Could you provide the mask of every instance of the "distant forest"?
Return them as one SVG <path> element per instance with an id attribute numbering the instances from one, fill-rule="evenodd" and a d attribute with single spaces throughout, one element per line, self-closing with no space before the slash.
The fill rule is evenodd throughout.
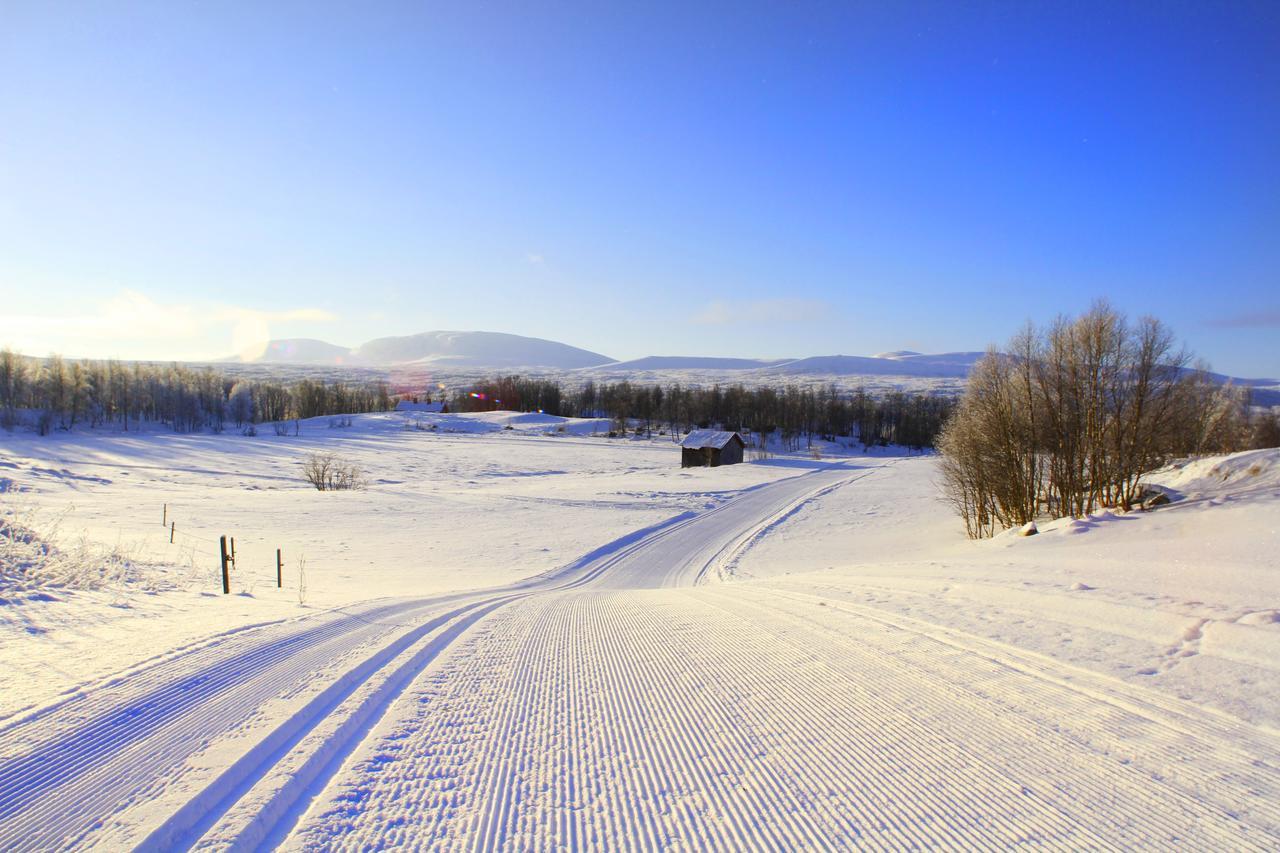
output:
<path id="1" fill-rule="evenodd" d="M 388 411 L 402 398 L 431 399 L 429 393 L 392 395 L 387 383 L 311 379 L 283 382 L 232 376 L 214 368 L 64 359 L 56 355 L 34 360 L 3 349 L 0 353 L 0 427 L 30 426 L 41 434 L 82 426 L 136 429 L 143 425 L 161 425 L 178 432 L 239 430 L 254 431 L 257 425 L 323 416 Z M 810 445 L 817 438 L 856 437 L 867 445 L 897 444 L 918 449 L 932 446 L 955 403 L 946 395 L 843 393 L 834 388 L 714 386 L 710 388 L 591 382 L 572 388 L 544 379 L 510 376 L 478 382 L 453 393 L 447 401 L 454 412 L 502 409 L 576 417 L 608 417 L 620 433 L 635 428 L 649 434 L 660 431 L 676 434 L 695 428 L 713 427 L 743 431 L 756 436 L 776 434 L 791 450 Z"/>
<path id="2" fill-rule="evenodd" d="M 68 430 L 80 424 L 95 427 L 111 424 L 127 430 L 146 424 L 164 425 L 177 432 L 222 431 L 230 426 L 242 429 L 261 423 L 392 409 L 394 402 L 385 383 L 348 383 L 306 379 L 289 384 L 236 379 L 211 368 L 193 369 L 177 365 L 125 364 L 114 361 L 67 360 L 55 355 L 43 360 L 28 359 L 5 350 L 0 351 L 0 425 L 10 428 L 25 422 L 44 435 L 56 429 Z"/>
<path id="3" fill-rule="evenodd" d="M 505 410 L 610 419 L 612 431 L 678 435 L 698 427 L 742 431 L 753 445 L 771 435 L 792 451 L 821 439 L 854 439 L 866 446 L 894 444 L 914 449 L 934 448 L 945 434 L 949 461 L 965 460 L 967 483 L 1003 467 L 988 459 L 973 471 L 975 452 L 960 451 L 962 435 L 968 448 L 1020 447 L 1021 459 L 1057 458 L 1046 452 L 1045 414 L 1021 431 L 1032 438 L 1008 441 L 1006 408 L 981 409 L 977 401 L 994 399 L 987 391 L 993 371 L 1051 363 L 1038 353 L 1014 360 L 994 356 L 978 366 L 964 399 L 945 393 L 843 391 L 834 386 L 747 387 L 740 384 L 706 387 L 621 382 L 568 385 L 546 378 L 508 376 L 475 382 L 454 390 L 394 394 L 386 382 L 307 378 L 287 382 L 230 375 L 216 368 L 26 357 L 0 349 L 0 427 L 25 426 L 43 434 L 85 426 L 129 430 L 158 425 L 180 432 L 239 430 L 251 434 L 262 424 L 280 425 L 308 418 L 392 410 L 399 399 L 441 400 L 454 412 Z M 1139 468 L 1176 452 L 1212 452 L 1280 443 L 1280 420 L 1272 413 L 1249 414 L 1248 391 L 1207 384 L 1202 374 L 1170 368 L 1151 374 L 1161 380 L 1151 385 L 1181 402 L 1176 406 L 1141 410 L 1144 420 L 1157 411 L 1179 430 L 1141 420 L 1124 435 L 1179 437 L 1160 440 L 1160 452 L 1138 453 Z M 986 507 L 973 528 L 990 531 L 992 517 L 1006 525 L 1031 514 L 1045 499 L 1039 479 L 1033 475 L 1025 510 L 1009 511 L 999 490 L 985 485 L 975 505 Z M 1075 412 L 1081 408 L 1041 378 L 1034 384 L 1041 389 L 1033 403 L 1007 403 L 1019 413 Z M 1098 450 L 1089 457 L 1094 467 L 1117 454 Z M 993 422 L 980 422 L 977 411 L 993 411 Z M 1113 389 L 1113 399 L 1129 399 Z M 1191 441 L 1187 429 L 1201 437 Z"/>
<path id="4" fill-rule="evenodd" d="M 656 430 L 676 434 L 695 428 L 713 427 L 761 436 L 778 435 L 788 450 L 810 445 L 819 438 L 855 437 L 866 446 L 896 444 L 915 449 L 931 447 L 956 403 L 950 396 L 892 392 L 874 397 L 862 390 L 843 394 L 834 387 L 745 387 L 739 384 L 711 388 L 651 385 L 626 382 L 596 384 L 590 381 L 575 389 L 566 389 L 555 381 L 511 376 L 478 384 L 454 395 L 449 405 L 453 411 L 479 411 L 501 409 L 536 411 L 571 417 L 608 417 L 619 432 L 634 427 L 650 435 Z"/>

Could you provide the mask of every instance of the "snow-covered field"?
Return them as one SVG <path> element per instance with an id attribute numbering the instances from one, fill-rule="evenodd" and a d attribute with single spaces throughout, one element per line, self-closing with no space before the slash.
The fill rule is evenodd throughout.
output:
<path id="1" fill-rule="evenodd" d="M 682 470 L 670 437 L 606 439 L 607 424 L 507 413 L 467 416 L 402 413 L 359 416 L 349 428 L 307 421 L 300 435 L 0 435 L 0 500 L 6 513 L 50 534 L 62 562 L 89 568 L 75 583 L 106 575 L 95 590 L 48 586 L 12 560 L 5 565 L 0 608 L 0 848 L 189 848 L 552 847 L 1043 846 L 1275 849 L 1280 830 L 1280 450 L 1197 461 L 1152 476 L 1180 499 L 1155 511 L 1041 525 L 1041 535 L 970 543 L 936 492 L 932 458 L 833 449 L 723 468 Z M 319 449 L 357 462 L 370 483 L 365 491 L 318 493 L 301 479 L 302 460 Z M 236 536 L 233 595 L 221 596 L 216 538 Z M 285 588 L 275 589 L 275 548 L 285 551 Z M 300 594 L 297 558 L 305 555 L 305 590 Z"/>

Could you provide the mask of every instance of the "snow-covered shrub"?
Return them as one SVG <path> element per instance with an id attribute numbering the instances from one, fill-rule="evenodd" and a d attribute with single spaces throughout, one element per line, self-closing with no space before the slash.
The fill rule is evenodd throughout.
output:
<path id="1" fill-rule="evenodd" d="M 367 483 L 359 467 L 352 463 L 338 458 L 331 453 L 313 453 L 306 460 L 303 467 L 305 479 L 319 491 L 348 490 L 360 490 L 365 488 Z"/>
<path id="2" fill-rule="evenodd" d="M 148 580 L 142 568 L 135 559 L 131 549 L 123 546 L 107 547 L 92 542 L 83 535 L 68 545 L 54 544 L 61 538 L 59 533 L 69 510 L 54 516 L 41 518 L 33 507 L 18 502 L 9 504 L 0 511 L 0 590 L 16 591 L 52 587 L 75 589 L 103 589 Z"/>

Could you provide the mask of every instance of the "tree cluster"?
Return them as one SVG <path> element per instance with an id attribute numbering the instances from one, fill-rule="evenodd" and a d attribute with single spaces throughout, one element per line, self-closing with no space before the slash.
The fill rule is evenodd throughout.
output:
<path id="1" fill-rule="evenodd" d="M 1237 450 L 1251 443 L 1247 390 L 1214 384 L 1203 369 L 1189 369 L 1190 356 L 1161 321 L 1146 317 L 1134 323 L 1104 302 L 1076 319 L 1061 318 L 1044 330 L 1028 326 L 1003 352 L 991 351 L 975 366 L 960 404 L 939 437 L 944 491 L 963 518 L 971 538 L 990 536 L 1001 529 L 1024 524 L 1042 515 L 1081 517 L 1102 507 L 1132 508 L 1141 498 L 1141 476 L 1176 456 Z"/>
<path id="2" fill-rule="evenodd" d="M 746 388 L 742 385 L 699 387 L 647 385 L 628 382 L 604 383 L 587 382 L 578 388 L 566 388 L 551 380 L 510 376 L 479 383 L 457 393 L 450 403 L 451 410 L 464 412 L 503 409 L 528 412 L 539 411 L 567 417 L 597 417 L 611 419 L 615 431 L 624 432 L 634 423 L 646 435 L 658 430 L 675 436 L 692 429 L 713 427 L 743 432 L 760 442 L 775 434 L 789 450 L 812 445 L 813 439 L 856 436 L 865 446 L 896 444 L 918 449 L 932 446 L 954 404 L 949 397 L 895 392 L 876 397 L 861 391 L 843 395 L 833 386 L 813 388 L 795 386 Z"/>
<path id="3" fill-rule="evenodd" d="M 93 427 L 117 425 L 126 431 L 144 423 L 165 425 L 180 433 L 206 429 L 221 431 L 231 424 L 239 428 L 256 423 L 391 409 L 394 404 L 384 383 L 354 384 L 307 379 L 289 384 L 235 379 L 212 369 L 194 369 L 176 365 L 69 360 L 53 355 L 44 360 L 26 359 L 6 349 L 0 352 L 0 426 L 11 428 L 27 421 L 42 434 L 83 424 Z"/>

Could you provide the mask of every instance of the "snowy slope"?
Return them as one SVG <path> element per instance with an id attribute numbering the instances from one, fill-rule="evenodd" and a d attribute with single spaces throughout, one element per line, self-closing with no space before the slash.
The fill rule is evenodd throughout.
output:
<path id="1" fill-rule="evenodd" d="M 680 356 L 649 356 L 642 358 L 617 362 L 599 367 L 595 370 L 622 373 L 653 371 L 722 371 L 733 371 L 754 370 L 780 365 L 792 359 L 764 360 L 760 359 Z"/>
<path id="2" fill-rule="evenodd" d="M 813 357 L 794 360 L 763 370 L 765 374 L 790 375 L 884 376 L 912 376 L 936 378 L 966 377 L 980 353 L 954 353 L 927 356 L 921 355 L 908 355 L 886 358 L 839 355 Z"/>
<path id="3" fill-rule="evenodd" d="M 194 533 L 238 532 L 237 595 L 200 594 L 208 574 L 193 575 L 190 589 L 49 590 L 54 601 L 12 592 L 0 608 L 4 672 L 26 676 L 2 687 L 9 711 L 0 721 L 0 847 L 17 850 L 74 847 L 168 849 L 761 847 L 969 847 L 1272 849 L 1280 842 L 1280 529 L 1280 450 L 1191 462 L 1151 475 L 1182 498 L 1156 511 L 1047 524 L 1041 536 L 969 542 L 937 495 L 933 458 L 848 454 L 828 443 L 821 460 L 796 454 L 720 469 L 679 469 L 676 443 L 592 437 L 599 424 L 500 412 L 471 416 L 414 412 L 358 417 L 350 429 L 308 422 L 302 436 L 0 436 L 6 491 L 47 510 L 74 497 L 69 536 L 81 525 L 93 540 L 142 536 L 140 551 L 162 559 L 171 545 L 149 511 L 164 498 Z M 321 495 L 296 482 L 298 461 L 315 448 L 338 451 L 367 468 L 369 491 Z M 263 560 L 283 532 L 308 551 L 313 600 L 298 607 L 295 571 L 279 594 Z M 67 692 L 41 693 L 50 677 Z"/>

